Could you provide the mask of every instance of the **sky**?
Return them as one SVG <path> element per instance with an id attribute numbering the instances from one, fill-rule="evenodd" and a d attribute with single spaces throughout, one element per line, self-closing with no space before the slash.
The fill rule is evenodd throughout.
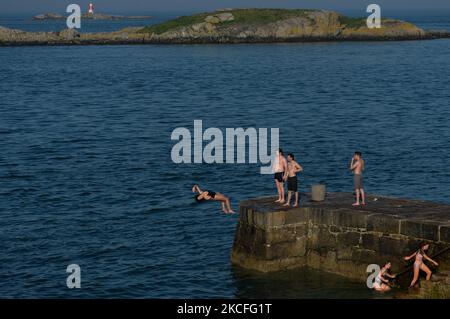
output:
<path id="1" fill-rule="evenodd" d="M 0 0 L 0 14 L 22 13 L 23 14 L 32 13 L 36 14 L 50 12 L 64 13 L 67 6 L 72 3 L 79 4 L 82 8 L 87 10 L 88 3 L 92 1 L 94 4 L 97 12 L 106 13 L 136 13 L 141 13 L 150 14 L 153 12 L 199 12 L 225 8 L 273 7 L 282 8 L 308 8 L 327 9 L 344 12 L 349 10 L 356 11 L 361 11 L 361 15 L 365 13 L 367 5 L 373 3 L 379 4 L 383 10 L 392 11 L 450 11 L 450 0 L 344 0 L 90 0 Z"/>

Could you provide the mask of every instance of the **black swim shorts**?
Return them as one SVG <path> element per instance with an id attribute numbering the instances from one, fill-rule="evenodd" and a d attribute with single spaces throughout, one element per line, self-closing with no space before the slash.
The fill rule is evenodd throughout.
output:
<path id="1" fill-rule="evenodd" d="M 288 191 L 296 192 L 298 191 L 298 187 L 297 176 L 293 176 L 295 177 L 288 177 L 287 181 L 288 187 Z"/>
<path id="2" fill-rule="evenodd" d="M 283 178 L 284 172 L 279 172 L 274 174 L 274 179 L 278 181 L 279 182 L 283 182 Z"/>

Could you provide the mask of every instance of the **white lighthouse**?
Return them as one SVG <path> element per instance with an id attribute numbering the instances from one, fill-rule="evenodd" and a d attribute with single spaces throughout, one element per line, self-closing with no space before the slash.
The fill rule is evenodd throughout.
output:
<path id="1" fill-rule="evenodd" d="M 88 13 L 90 14 L 94 14 L 94 6 L 92 2 L 91 4 L 90 2 L 89 7 Z"/>

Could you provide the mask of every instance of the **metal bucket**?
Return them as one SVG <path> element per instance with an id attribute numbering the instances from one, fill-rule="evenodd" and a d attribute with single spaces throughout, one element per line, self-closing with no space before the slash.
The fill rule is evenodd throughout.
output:
<path id="1" fill-rule="evenodd" d="M 311 200 L 314 201 L 318 202 L 323 201 L 325 200 L 326 192 L 326 186 L 322 184 L 315 184 L 317 185 L 312 185 L 311 192 Z"/>

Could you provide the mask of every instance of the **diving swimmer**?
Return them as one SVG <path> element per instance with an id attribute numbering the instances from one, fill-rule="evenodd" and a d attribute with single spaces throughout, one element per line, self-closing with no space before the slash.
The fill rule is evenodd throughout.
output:
<path id="1" fill-rule="evenodd" d="M 192 192 L 197 193 L 194 197 L 195 201 L 199 203 L 210 200 L 218 201 L 221 202 L 223 212 L 227 214 L 233 214 L 235 213 L 231 207 L 230 201 L 228 197 L 220 193 L 207 190 L 206 191 L 202 191 L 199 187 L 198 185 L 194 185 L 192 189 Z"/>

